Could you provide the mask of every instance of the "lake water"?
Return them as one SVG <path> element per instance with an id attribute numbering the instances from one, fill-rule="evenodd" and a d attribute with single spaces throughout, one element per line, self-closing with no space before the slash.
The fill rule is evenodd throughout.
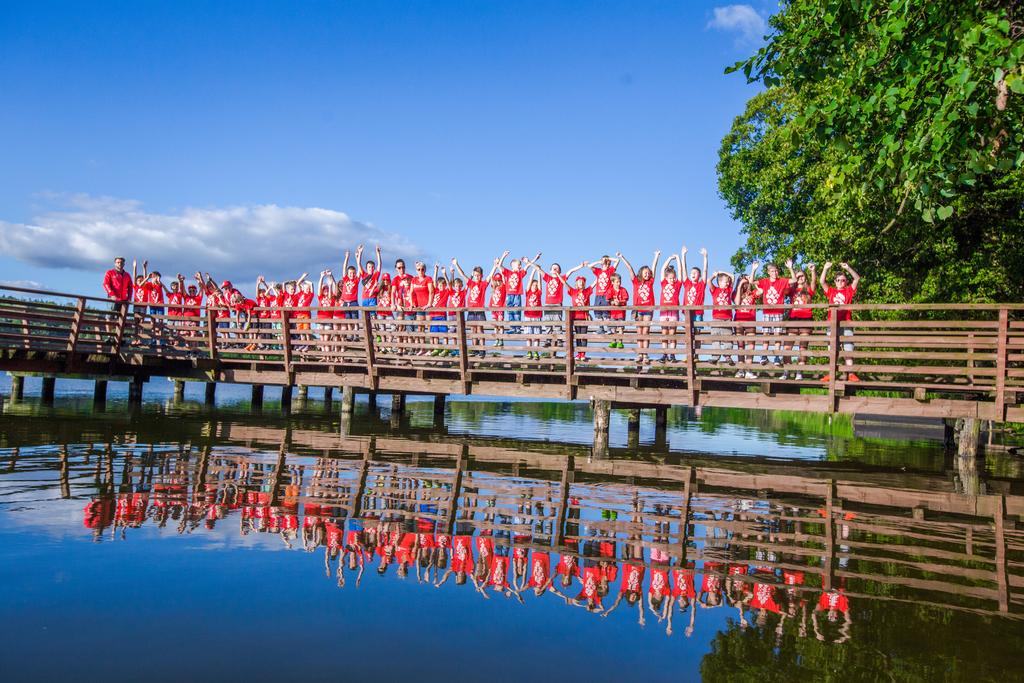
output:
<path id="1" fill-rule="evenodd" d="M 934 441 L 898 441 L 858 437 L 859 427 L 841 417 L 673 409 L 663 436 L 645 413 L 638 438 L 628 438 L 624 413 L 613 413 L 609 458 L 593 458 L 588 405 L 450 400 L 443 425 L 435 424 L 431 403 L 410 400 L 403 416 L 391 420 L 389 396 L 372 413 L 361 399 L 350 421 L 313 394 L 284 416 L 268 391 L 262 412 L 248 410 L 248 387 L 219 386 L 217 407 L 201 405 L 202 386 L 190 386 L 183 404 L 171 401 L 170 383 L 153 380 L 142 408 L 130 409 L 116 384 L 104 409 L 93 408 L 90 383 L 62 382 L 56 404 L 5 403 L 0 424 L 0 666 L 4 680 L 448 680 L 465 676 L 494 681 L 555 677 L 564 680 L 1019 680 L 1024 632 L 1024 534 L 1011 518 L 998 530 L 991 516 L 913 509 L 916 497 L 951 505 L 1003 496 L 1008 506 L 1024 492 L 1020 458 L 1000 450 L 971 471 Z"/>

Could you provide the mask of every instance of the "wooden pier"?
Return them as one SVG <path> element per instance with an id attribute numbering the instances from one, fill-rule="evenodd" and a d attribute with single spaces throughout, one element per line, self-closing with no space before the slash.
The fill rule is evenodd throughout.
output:
<path id="1" fill-rule="evenodd" d="M 570 320 L 574 313 L 596 314 L 609 308 L 543 309 L 560 315 L 561 320 L 493 320 L 493 311 L 435 311 L 445 319 L 396 319 L 367 308 L 332 309 L 326 312 L 353 318 L 317 318 L 317 310 L 286 309 L 256 310 L 262 316 L 246 329 L 211 307 L 197 317 L 162 315 L 97 298 L 0 286 L 0 370 L 45 376 L 43 401 L 53 400 L 53 377 L 95 378 L 100 401 L 109 381 L 130 381 L 130 400 L 141 401 L 145 383 L 155 376 L 207 384 L 206 402 L 214 402 L 216 382 L 253 384 L 253 402 L 262 402 L 262 386 L 282 385 L 285 405 L 291 405 L 292 387 L 321 386 L 342 391 L 341 411 L 350 409 L 352 392 L 433 395 L 464 395 L 594 401 L 598 443 L 607 438 L 607 411 L 613 407 L 634 410 L 675 405 L 872 414 L 955 419 L 973 421 L 1024 422 L 1024 320 L 1019 319 L 1023 305 L 814 305 L 816 320 L 743 323 L 711 320 L 707 310 L 683 308 L 679 320 L 633 320 L 637 308 L 626 308 L 627 320 Z M 10 396 L 16 400 L 24 390 L 17 379 Z M 851 310 L 854 320 L 839 321 L 839 310 Z M 487 320 L 472 320 L 472 313 L 485 313 Z M 645 353 L 653 362 L 639 363 Z"/>

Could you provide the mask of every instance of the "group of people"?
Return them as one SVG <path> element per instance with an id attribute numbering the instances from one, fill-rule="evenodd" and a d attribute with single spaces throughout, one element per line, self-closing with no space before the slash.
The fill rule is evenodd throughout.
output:
<path id="1" fill-rule="evenodd" d="M 651 263 L 636 268 L 620 251 L 563 271 L 559 263 L 542 264 L 541 254 L 509 260 L 509 250 L 495 258 L 488 272 L 476 265 L 468 274 L 454 257 L 449 268 L 434 264 L 431 274 L 422 260 L 414 264 L 415 274 L 408 273 L 404 259 L 396 259 L 393 273 L 383 272 L 380 246 L 375 249 L 376 258 L 364 261 L 362 244 L 352 254 L 346 251 L 340 279 L 329 269 L 322 270 L 315 286 L 305 272 L 297 278 L 278 282 L 259 276 L 251 299 L 225 279 L 219 283 L 207 273 L 195 272 L 193 285 L 179 273 L 168 284 L 143 261 L 141 273 L 134 262 L 130 276 L 121 257 L 104 277 L 104 290 L 116 306 L 133 303 L 135 313 L 197 319 L 205 306 L 220 326 L 244 329 L 279 326 L 285 310 L 307 342 L 314 340 L 314 325 L 325 338 L 356 327 L 357 307 L 369 309 L 372 317 L 410 321 L 391 328 L 432 337 L 433 349 L 421 345 L 408 353 L 420 355 L 454 355 L 436 336 L 449 332 L 447 323 L 461 308 L 474 338 L 486 340 L 489 328 L 504 335 L 526 333 L 528 358 L 541 359 L 543 348 L 551 345 L 552 321 L 561 320 L 568 296 L 569 317 L 577 337 L 575 359 L 586 360 L 587 337 L 593 332 L 610 337 L 609 348 L 626 348 L 621 338 L 628 326 L 635 330 L 636 363 L 642 367 L 676 361 L 677 339 L 686 315 L 691 324 L 704 323 L 705 307 L 710 308 L 713 325 L 702 325 L 716 338 L 711 363 L 742 366 L 736 376 L 751 378 L 756 341 L 737 338 L 766 334 L 759 363 L 782 368 L 785 352 L 792 352 L 791 362 L 803 364 L 800 338 L 813 334 L 815 292 L 820 290 L 826 303 L 839 306 L 853 303 L 861 277 L 846 263 L 840 263 L 831 285 L 827 280 L 833 262 L 825 263 L 819 275 L 813 262 L 800 271 L 787 259 L 785 276 L 776 264 L 768 263 L 759 278 L 760 263 L 754 261 L 748 273 L 734 274 L 719 270 L 709 273 L 707 250 L 700 249 L 701 265 L 689 265 L 687 247 L 663 260 L 661 251 L 655 251 Z M 656 328 L 661 338 L 662 356 L 652 359 L 651 340 Z M 253 333 L 247 350 L 257 349 L 260 335 Z M 850 310 L 838 310 L 837 318 L 851 320 Z M 684 350 L 682 362 L 689 361 L 689 352 Z M 848 381 L 858 381 L 855 374 L 849 372 Z"/>

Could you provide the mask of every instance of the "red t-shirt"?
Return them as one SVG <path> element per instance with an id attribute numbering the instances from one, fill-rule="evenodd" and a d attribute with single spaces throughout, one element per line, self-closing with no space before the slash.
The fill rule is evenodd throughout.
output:
<path id="1" fill-rule="evenodd" d="M 523 283 L 526 273 L 525 269 L 513 270 L 506 268 L 502 268 L 502 273 L 505 279 L 507 294 L 512 295 L 518 295 L 523 293 Z"/>
<path id="2" fill-rule="evenodd" d="M 151 283 L 149 288 L 148 299 L 150 304 L 164 304 L 164 289 L 161 284 Z"/>
<path id="3" fill-rule="evenodd" d="M 359 288 L 359 277 L 346 275 L 342 279 L 340 285 L 339 298 L 341 302 L 348 303 L 358 302 Z"/>
<path id="4" fill-rule="evenodd" d="M 721 575 L 722 567 L 720 563 L 705 562 L 704 567 L 704 573 L 702 579 L 701 593 L 717 594 L 721 588 Z"/>
<path id="5" fill-rule="evenodd" d="M 753 586 L 753 592 L 749 605 L 754 609 L 765 609 L 777 613 L 781 613 L 781 608 L 775 599 L 775 587 L 770 584 L 758 583 Z"/>
<path id="6" fill-rule="evenodd" d="M 661 282 L 661 298 L 660 302 L 662 306 L 679 306 L 681 283 L 678 279 L 670 281 L 664 278 Z"/>
<path id="7" fill-rule="evenodd" d="M 466 306 L 467 296 L 467 289 L 463 288 L 463 289 L 449 289 L 449 298 L 448 307 L 454 309 L 464 308 Z"/>
<path id="8" fill-rule="evenodd" d="M 621 591 L 639 593 L 641 592 L 646 568 L 642 565 L 624 564 L 621 579 Z"/>
<path id="9" fill-rule="evenodd" d="M 686 569 L 674 569 L 671 571 L 672 579 L 672 595 L 677 598 L 683 596 L 690 598 L 696 597 L 696 593 L 694 585 L 694 573 L 691 567 Z"/>
<path id="10" fill-rule="evenodd" d="M 500 309 L 504 308 L 506 301 L 507 293 L 505 284 L 493 285 L 489 300 L 489 304 L 492 309 Z M 503 319 L 504 311 L 500 310 L 494 310 L 491 317 L 495 320 Z"/>
<path id="11" fill-rule="evenodd" d="M 296 293 L 293 297 L 294 305 L 305 310 L 294 311 L 294 317 L 299 318 L 306 319 L 310 317 L 310 313 L 309 309 L 312 303 L 314 296 L 312 291 L 302 291 Z"/>
<path id="12" fill-rule="evenodd" d="M 718 308 L 721 306 L 730 306 L 732 303 L 732 291 L 730 287 L 719 287 L 712 284 L 710 291 L 712 297 L 712 301 L 715 306 L 712 312 L 713 319 L 718 320 L 732 320 L 733 316 L 732 309 L 728 308 Z"/>
<path id="13" fill-rule="evenodd" d="M 594 296 L 606 296 L 611 286 L 610 278 L 615 272 L 615 266 L 610 266 L 606 269 L 602 269 L 597 267 L 593 267 L 592 271 L 596 277 L 596 281 L 594 287 Z"/>
<path id="14" fill-rule="evenodd" d="M 799 304 L 808 304 L 812 303 L 814 293 L 814 289 L 810 287 L 800 289 L 791 289 L 791 301 L 794 305 Z M 790 311 L 790 319 L 797 320 L 809 320 L 813 318 L 813 310 L 808 308 L 792 308 Z"/>
<path id="15" fill-rule="evenodd" d="M 254 310 L 257 306 L 257 302 L 248 298 L 243 298 L 241 301 L 233 305 L 234 309 L 239 312 L 244 312 L 251 316 L 254 314 Z"/>
<path id="16" fill-rule="evenodd" d="M 532 555 L 530 569 L 530 578 L 528 584 L 531 587 L 537 587 L 545 585 L 548 581 L 550 577 L 550 555 L 546 552 L 535 551 Z"/>
<path id="17" fill-rule="evenodd" d="M 653 284 L 653 279 L 647 280 L 642 280 L 637 277 L 633 277 L 632 281 L 634 292 L 634 304 L 637 306 L 653 306 L 655 302 Z"/>
<path id="18" fill-rule="evenodd" d="M 600 567 L 586 567 L 583 572 L 581 582 L 582 584 L 581 591 L 576 599 L 586 599 L 591 601 L 598 605 L 601 605 L 601 597 L 598 591 L 601 579 L 602 572 Z"/>
<path id="19" fill-rule="evenodd" d="M 466 305 L 470 308 L 483 308 L 486 304 L 486 291 L 488 286 L 488 282 L 484 280 L 475 281 L 470 279 L 467 285 Z"/>
<path id="20" fill-rule="evenodd" d="M 169 315 L 176 316 L 182 315 L 182 310 L 180 306 L 183 301 L 183 295 L 181 291 L 174 292 L 173 291 L 168 294 L 168 302 L 171 306 L 168 311 Z"/>
<path id="21" fill-rule="evenodd" d="M 784 299 L 789 287 L 789 279 L 779 277 L 774 282 L 767 278 L 763 278 L 757 282 L 758 286 L 762 291 L 763 302 L 766 306 L 771 305 L 784 303 Z M 762 310 L 765 315 L 780 315 L 784 313 L 784 309 L 771 308 L 767 308 Z"/>
<path id="22" fill-rule="evenodd" d="M 451 292 L 447 287 L 443 289 L 435 289 L 433 296 L 430 302 L 430 308 L 447 308 Z"/>
<path id="23" fill-rule="evenodd" d="M 756 309 L 750 308 L 738 308 L 735 312 L 735 321 L 754 321 L 756 318 Z M 757 299 L 757 290 L 752 287 L 748 287 L 746 291 L 739 299 L 739 305 L 744 306 L 751 306 L 755 304 Z"/>
<path id="24" fill-rule="evenodd" d="M 593 288 L 592 286 L 586 287 L 579 289 L 566 285 L 571 299 L 571 305 L 575 308 L 589 306 Z M 584 310 L 572 310 L 571 317 L 572 320 L 587 320 L 589 315 L 588 311 Z"/>
<path id="25" fill-rule="evenodd" d="M 649 587 L 649 593 L 653 594 L 657 593 L 663 595 L 670 595 L 672 586 L 669 581 L 668 571 L 665 569 L 651 567 L 651 577 Z"/>
<path id="26" fill-rule="evenodd" d="M 328 292 L 327 293 L 318 295 L 317 298 L 318 305 L 317 316 L 320 319 L 326 319 L 333 318 L 335 314 L 333 311 L 324 309 L 329 309 L 335 306 L 336 304 L 335 298 Z"/>
<path id="27" fill-rule="evenodd" d="M 629 293 L 625 288 L 620 286 L 617 290 L 610 287 L 607 291 L 606 297 L 610 306 L 619 306 L 624 307 L 628 305 L 629 299 Z M 626 312 L 623 308 L 610 311 L 609 319 L 616 320 L 625 320 Z"/>
<path id="28" fill-rule="evenodd" d="M 362 296 L 364 300 L 369 299 L 377 298 L 377 287 L 382 271 L 376 270 L 371 274 L 367 273 L 363 271 L 359 273 L 359 278 L 362 283 Z"/>
<path id="29" fill-rule="evenodd" d="M 203 298 L 203 294 L 199 293 L 194 296 L 186 295 L 183 296 L 183 300 L 184 306 L 183 311 L 183 315 L 191 317 L 198 317 L 200 314 L 200 307 L 202 306 Z"/>
<path id="30" fill-rule="evenodd" d="M 829 304 L 840 305 L 852 303 L 857 291 L 851 286 L 847 286 L 840 289 L 832 287 L 827 287 L 825 292 Z M 851 311 L 838 311 L 838 320 L 843 321 L 852 319 Z M 831 320 L 831 310 L 828 315 Z"/>
<path id="31" fill-rule="evenodd" d="M 402 275 L 396 275 L 391 279 L 392 297 L 394 301 L 400 301 L 404 303 L 413 278 L 410 274 L 406 273 Z"/>
<path id="32" fill-rule="evenodd" d="M 134 288 L 133 295 L 133 299 L 136 304 L 146 304 L 149 300 L 151 285 L 149 282 L 145 282 L 141 285 Z"/>
<path id="33" fill-rule="evenodd" d="M 455 536 L 452 541 L 452 558 L 451 567 L 454 572 L 458 572 L 462 571 L 468 573 L 473 572 L 474 562 L 472 548 L 472 538 L 469 536 Z"/>
<path id="34" fill-rule="evenodd" d="M 538 319 L 542 317 L 541 302 L 542 296 L 542 292 L 539 288 L 535 290 L 528 290 L 525 294 L 525 304 L 527 307 L 524 313 L 524 318 L 531 319 Z M 531 307 L 538 307 L 536 308 L 529 308 Z"/>
<path id="35" fill-rule="evenodd" d="M 381 317 L 392 317 L 392 290 L 390 289 L 379 291 L 377 298 L 377 315 Z"/>
<path id="36" fill-rule="evenodd" d="M 429 276 L 424 275 L 422 276 L 416 276 L 411 279 L 410 284 L 411 303 L 413 307 L 420 308 L 427 306 L 430 296 L 430 286 L 433 279 Z"/>
<path id="37" fill-rule="evenodd" d="M 555 277 L 543 273 L 544 291 L 544 303 L 547 305 L 562 306 L 564 297 L 563 282 L 561 276 Z"/>
<path id="38" fill-rule="evenodd" d="M 845 613 L 849 610 L 848 598 L 839 591 L 833 591 L 822 593 L 819 599 L 818 610 L 834 610 Z"/>
<path id="39" fill-rule="evenodd" d="M 507 587 L 508 581 L 508 572 L 509 558 L 506 556 L 494 556 L 491 565 L 489 573 L 488 584 L 501 589 Z"/>
<path id="40" fill-rule="evenodd" d="M 683 300 L 687 306 L 700 306 L 704 304 L 706 283 L 703 279 L 696 282 L 688 279 L 683 282 L 684 295 Z"/>
<path id="41" fill-rule="evenodd" d="M 580 570 L 575 556 L 569 555 L 561 555 L 556 568 L 555 573 L 559 575 L 580 576 Z"/>

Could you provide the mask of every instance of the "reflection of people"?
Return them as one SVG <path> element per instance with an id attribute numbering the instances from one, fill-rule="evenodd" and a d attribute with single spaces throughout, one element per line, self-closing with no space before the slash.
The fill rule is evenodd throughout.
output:
<path id="1" fill-rule="evenodd" d="M 849 602 L 842 589 L 834 589 L 822 593 L 819 598 L 818 604 L 812 616 L 812 623 L 816 638 L 820 641 L 826 640 L 821 628 L 820 619 L 821 612 L 825 612 L 828 623 L 835 624 L 842 618 L 842 623 L 838 626 L 839 637 L 832 642 L 839 643 L 844 642 L 850 638 L 850 628 L 852 621 L 849 609 Z"/>

